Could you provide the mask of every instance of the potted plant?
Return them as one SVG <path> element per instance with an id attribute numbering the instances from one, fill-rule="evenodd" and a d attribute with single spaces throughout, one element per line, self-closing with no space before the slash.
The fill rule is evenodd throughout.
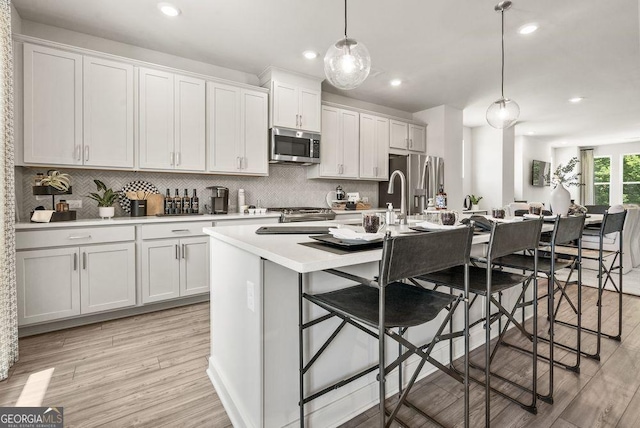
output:
<path id="1" fill-rule="evenodd" d="M 553 214 L 556 215 L 567 216 L 571 205 L 571 195 L 566 187 L 579 186 L 580 184 L 579 180 L 580 172 L 574 172 L 575 167 L 579 161 L 577 157 L 573 157 L 568 161 L 566 165 L 559 164 L 554 172 L 552 180 L 553 188 L 551 192 L 551 206 Z"/>
<path id="2" fill-rule="evenodd" d="M 48 186 L 53 188 L 60 192 L 68 192 L 70 188 L 70 177 L 67 173 L 62 173 L 56 170 L 47 170 L 47 175 L 42 178 L 40 182 L 40 186 Z"/>
<path id="3" fill-rule="evenodd" d="M 113 205 L 117 197 L 119 192 L 115 192 L 111 189 L 106 187 L 106 185 L 101 180 L 94 179 L 94 183 L 96 184 L 98 192 L 102 192 L 102 194 L 96 193 L 90 193 L 88 197 L 98 202 L 99 216 L 104 219 L 112 218 L 115 213 L 115 209 Z"/>
<path id="4" fill-rule="evenodd" d="M 473 194 L 469 196 L 469 197 L 471 204 L 471 209 L 472 211 L 476 211 L 479 210 L 479 203 L 483 198 L 484 197 L 473 195 Z"/>

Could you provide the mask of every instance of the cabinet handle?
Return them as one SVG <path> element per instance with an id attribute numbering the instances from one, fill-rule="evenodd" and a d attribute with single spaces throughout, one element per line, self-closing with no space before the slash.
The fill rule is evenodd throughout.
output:
<path id="1" fill-rule="evenodd" d="M 175 257 L 178 261 L 180 258 L 179 251 L 179 247 L 178 244 L 175 244 Z"/>
<path id="2" fill-rule="evenodd" d="M 89 146 L 85 146 L 84 149 L 84 160 L 85 162 L 89 160 Z"/>
<path id="3" fill-rule="evenodd" d="M 86 270 L 87 265 L 87 261 L 86 252 L 83 252 L 83 270 Z"/>
<path id="4" fill-rule="evenodd" d="M 171 232 L 176 233 L 180 233 L 189 232 L 189 229 L 173 229 L 175 230 L 171 230 Z"/>
<path id="5" fill-rule="evenodd" d="M 413 146 L 413 140 L 411 139 L 409 139 L 410 143 L 410 148 L 414 147 Z"/>
<path id="6" fill-rule="evenodd" d="M 173 166 L 174 164 L 174 152 L 170 152 L 170 165 Z"/>
<path id="7" fill-rule="evenodd" d="M 69 236 L 68 239 L 71 240 L 85 239 L 89 239 L 93 236 L 89 235 L 82 235 L 78 236 Z"/>
<path id="8" fill-rule="evenodd" d="M 74 156 L 76 159 L 76 161 L 81 161 L 81 152 L 82 150 L 80 145 L 76 145 L 75 147 L 74 145 Z"/>
<path id="9" fill-rule="evenodd" d="M 303 125 L 302 115 L 300 115 L 300 127 L 304 126 Z"/>
<path id="10" fill-rule="evenodd" d="M 74 253 L 73 264 L 73 270 L 76 271 L 77 271 L 78 256 L 77 253 Z"/>
<path id="11" fill-rule="evenodd" d="M 377 177 L 378 173 L 378 168 L 376 165 L 374 168 L 374 176 Z"/>
<path id="12" fill-rule="evenodd" d="M 242 169 L 241 160 L 241 158 L 239 157 L 237 157 L 237 169 Z"/>
<path id="13" fill-rule="evenodd" d="M 181 163 L 181 152 L 176 152 L 176 166 L 179 166 Z"/>
<path id="14" fill-rule="evenodd" d="M 242 169 L 246 169 L 247 167 L 247 159 L 246 157 L 242 157 L 241 159 L 241 163 Z"/>
<path id="15" fill-rule="evenodd" d="M 182 255 L 182 259 L 186 259 L 186 248 L 185 244 L 182 244 L 181 249 Z"/>

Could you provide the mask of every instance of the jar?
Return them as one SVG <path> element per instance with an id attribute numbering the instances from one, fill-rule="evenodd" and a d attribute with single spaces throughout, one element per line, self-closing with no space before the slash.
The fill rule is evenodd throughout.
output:
<path id="1" fill-rule="evenodd" d="M 56 211 L 59 212 L 68 212 L 69 210 L 69 204 L 65 201 L 67 200 L 60 200 L 56 205 Z"/>
<path id="2" fill-rule="evenodd" d="M 42 173 L 37 173 L 35 177 L 34 178 L 34 186 L 40 186 L 42 185 L 42 181 L 44 178 L 44 174 Z"/>
<path id="3" fill-rule="evenodd" d="M 341 186 L 337 186 L 336 189 L 336 200 L 344 200 L 345 198 L 345 193 Z"/>

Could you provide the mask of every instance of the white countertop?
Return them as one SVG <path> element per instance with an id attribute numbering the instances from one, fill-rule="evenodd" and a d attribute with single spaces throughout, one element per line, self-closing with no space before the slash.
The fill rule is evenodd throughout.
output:
<path id="1" fill-rule="evenodd" d="M 236 225 L 205 228 L 204 232 L 215 239 L 222 241 L 300 273 L 304 273 L 379 261 L 382 255 L 381 249 L 343 254 L 337 254 L 297 244 L 304 242 L 316 242 L 307 235 L 259 235 L 255 232 L 261 225 Z M 306 223 L 296 223 L 296 225 L 304 225 L 321 226 L 325 225 L 334 226 L 341 222 L 310 222 Z M 474 236 L 474 243 L 488 242 L 489 234 Z M 406 226 L 394 226 L 396 232 L 403 233 L 415 233 Z M 278 226 L 291 226 L 291 224 L 282 224 Z"/>
<path id="2" fill-rule="evenodd" d="M 28 230 L 58 228 L 79 227 L 110 226 L 114 226 L 144 224 L 171 223 L 180 222 L 207 221 L 220 221 L 242 219 L 277 218 L 281 213 L 269 213 L 263 214 L 243 214 L 235 213 L 229 214 L 207 215 L 161 216 L 155 216 L 133 217 L 128 216 L 116 217 L 104 220 L 99 218 L 87 219 L 81 219 L 73 221 L 42 223 L 20 222 L 15 225 L 16 230 Z"/>

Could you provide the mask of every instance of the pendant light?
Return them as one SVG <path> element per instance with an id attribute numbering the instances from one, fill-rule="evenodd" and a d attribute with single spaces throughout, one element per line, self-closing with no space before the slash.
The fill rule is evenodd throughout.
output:
<path id="1" fill-rule="evenodd" d="M 325 74 L 329 82 L 338 89 L 349 90 L 357 87 L 364 82 L 370 72 L 371 60 L 368 50 L 364 44 L 353 39 L 347 37 L 347 0 L 345 0 L 345 27 L 344 38 L 340 39 L 329 48 L 324 58 L 324 64 Z"/>
<path id="2" fill-rule="evenodd" d="M 502 45 L 501 68 L 501 98 L 492 103 L 487 110 L 486 117 L 488 123 L 493 127 L 499 129 L 505 129 L 513 126 L 519 117 L 520 111 L 518 104 L 514 101 L 504 97 L 504 12 L 512 6 L 512 1 L 502 1 L 495 6 L 494 10 L 501 13 L 502 27 L 502 37 L 501 41 Z"/>

